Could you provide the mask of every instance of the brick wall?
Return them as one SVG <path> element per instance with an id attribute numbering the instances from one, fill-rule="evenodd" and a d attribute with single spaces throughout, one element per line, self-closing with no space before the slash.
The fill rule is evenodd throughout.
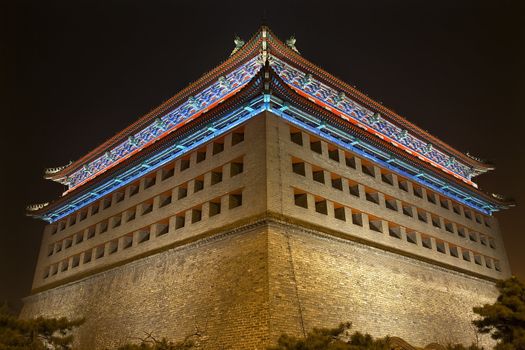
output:
<path id="1" fill-rule="evenodd" d="M 238 231 L 221 234 L 196 243 L 162 252 L 113 269 L 27 298 L 21 317 L 42 315 L 75 317 L 84 316 L 87 320 L 78 332 L 77 339 L 83 349 L 100 349 L 131 340 L 145 331 L 175 340 L 195 332 L 195 327 L 202 332 L 201 340 L 206 349 L 264 349 L 284 332 L 300 336 L 313 327 L 334 326 L 343 321 L 352 321 L 355 329 L 379 336 L 396 335 L 420 347 L 432 342 L 472 342 L 476 337 L 470 323 L 473 317 L 472 307 L 494 301 L 497 293 L 493 283 L 346 239 L 332 236 L 298 226 L 270 220 L 263 221 Z M 491 343 L 485 338 L 485 346 Z"/>

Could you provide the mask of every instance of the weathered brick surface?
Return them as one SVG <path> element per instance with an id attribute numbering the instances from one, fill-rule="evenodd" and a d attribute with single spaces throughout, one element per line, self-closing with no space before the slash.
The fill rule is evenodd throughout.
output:
<path id="1" fill-rule="evenodd" d="M 437 267 L 430 264 L 351 241 L 325 237 L 292 228 L 272 225 L 269 234 L 270 332 L 275 339 L 283 330 L 301 336 L 303 323 L 306 330 L 316 327 L 334 326 L 343 321 L 352 321 L 355 329 L 378 336 L 393 335 L 401 337 L 415 345 L 424 346 L 432 342 L 446 343 L 451 342 L 469 343 L 475 340 L 475 334 L 470 322 L 474 317 L 471 307 L 493 302 L 497 294 L 493 283 Z M 490 344 L 490 339 L 484 338 L 485 344 Z"/>
<path id="2" fill-rule="evenodd" d="M 203 333 L 205 348 L 216 349 L 220 348 L 251 349 L 255 346 L 267 342 L 268 330 L 267 236 L 264 227 L 239 234 L 234 234 L 183 248 L 166 251 L 79 281 L 37 294 L 27 299 L 21 317 L 43 315 L 50 316 L 85 317 L 86 321 L 76 336 L 81 349 L 92 350 L 115 346 L 123 342 L 134 340 L 150 331 L 157 337 L 165 337 L 176 340 L 195 332 L 196 328 Z"/>

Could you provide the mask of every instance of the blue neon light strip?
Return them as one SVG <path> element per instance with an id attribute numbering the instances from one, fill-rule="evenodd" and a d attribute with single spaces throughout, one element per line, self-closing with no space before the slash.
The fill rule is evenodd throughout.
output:
<path id="1" fill-rule="evenodd" d="M 131 168 L 114 178 L 109 179 L 90 192 L 82 195 L 68 203 L 50 212 L 37 217 L 50 223 L 61 219 L 86 206 L 117 189 L 127 185 L 153 171 L 225 133 L 264 111 L 269 111 L 281 117 L 291 123 L 312 133 L 327 139 L 343 148 L 380 165 L 448 197 L 486 214 L 490 215 L 499 208 L 478 198 L 473 197 L 468 193 L 435 177 L 430 174 L 422 172 L 413 166 L 397 158 L 393 158 L 385 152 L 361 140 L 291 106 L 276 97 L 269 95 L 264 95 L 253 100 L 241 108 L 226 115 L 214 123 L 192 134 L 186 138 L 145 160 L 140 164 Z"/>
<path id="2" fill-rule="evenodd" d="M 459 189 L 427 173 L 422 172 L 417 168 L 397 158 L 392 158 L 389 154 L 366 143 L 359 139 L 331 126 L 326 124 L 294 107 L 289 106 L 273 97 L 271 98 L 277 108 L 270 108 L 269 111 L 296 125 L 301 127 L 314 134 L 316 134 L 346 149 L 397 173 L 446 196 L 450 197 L 463 204 L 489 215 L 500 209 Z"/>
<path id="3" fill-rule="evenodd" d="M 138 165 L 131 168 L 114 178 L 109 179 L 94 190 L 88 193 L 82 195 L 61 207 L 53 211 L 38 217 L 50 223 L 57 221 L 90 204 L 117 189 L 127 185 L 162 166 L 210 141 L 236 127 L 265 110 L 261 97 L 253 100 L 244 107 L 225 116 L 215 123 L 192 134 L 188 137 L 160 152 L 152 156 Z"/>

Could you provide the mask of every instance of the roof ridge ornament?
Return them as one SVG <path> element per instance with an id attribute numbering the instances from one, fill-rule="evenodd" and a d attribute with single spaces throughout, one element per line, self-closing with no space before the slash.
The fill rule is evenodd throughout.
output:
<path id="1" fill-rule="evenodd" d="M 300 54 L 300 53 L 296 47 L 295 45 L 296 41 L 295 35 L 291 35 L 285 42 L 286 46 L 288 47 L 297 53 Z"/>
<path id="2" fill-rule="evenodd" d="M 235 54 L 238 51 L 245 45 L 245 41 L 241 39 L 238 35 L 235 35 L 234 40 L 235 47 L 232 51 L 230 55 L 231 56 Z"/>

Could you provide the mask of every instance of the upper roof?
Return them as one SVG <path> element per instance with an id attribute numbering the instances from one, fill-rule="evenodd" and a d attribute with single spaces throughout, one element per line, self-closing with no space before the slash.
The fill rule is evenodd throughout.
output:
<path id="1" fill-rule="evenodd" d="M 394 150 L 398 150 L 405 156 L 426 164 L 426 168 L 468 185 L 474 190 L 478 187 L 471 181 L 472 177 L 492 169 L 492 166 L 455 149 L 364 94 L 358 90 L 326 72 L 301 56 L 294 46 L 295 40 L 289 40 L 284 44 L 266 26 L 262 26 L 246 43 L 236 38 L 236 48 L 228 59 L 162 104 L 76 161 L 65 166 L 45 170 L 45 178 L 70 186 L 63 196 L 70 197 L 98 178 L 134 158 L 172 133 L 201 119 L 209 111 L 238 93 L 250 83 L 266 64 L 290 90 L 323 108 L 339 118 L 340 122 L 356 126 Z M 40 206 L 33 209 L 37 211 L 48 210 Z"/>

